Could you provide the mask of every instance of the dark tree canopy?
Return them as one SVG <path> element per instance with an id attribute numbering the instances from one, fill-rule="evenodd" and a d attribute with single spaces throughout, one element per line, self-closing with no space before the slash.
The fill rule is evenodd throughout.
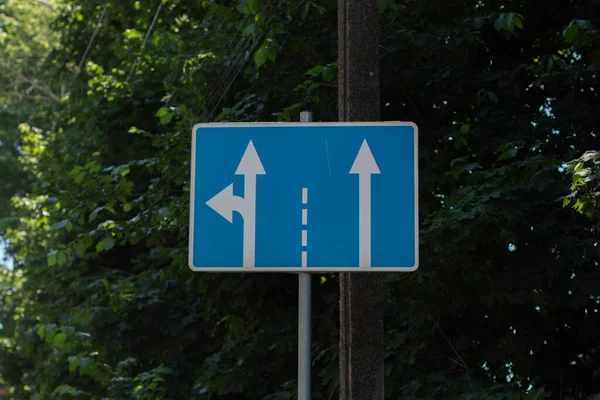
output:
<path id="1" fill-rule="evenodd" d="M 330 0 L 278 0 L 36 1 L 0 0 L 0 165 L 5 181 L 0 191 L 2 237 L 9 241 L 15 267 L 2 272 L 0 377 L 14 399 L 284 399 L 296 397 L 297 276 L 285 274 L 202 274 L 189 271 L 187 260 L 191 126 L 208 121 L 297 121 L 301 110 L 313 110 L 316 120 L 333 121 L 337 118 L 337 4 Z M 421 266 L 414 274 L 386 274 L 386 399 L 592 399 L 600 393 L 599 157 L 597 153 L 600 0 L 557 1 L 380 0 L 382 120 L 414 121 L 419 127 Z M 313 399 L 329 399 L 338 397 L 338 286 L 336 273 L 313 276 Z"/>

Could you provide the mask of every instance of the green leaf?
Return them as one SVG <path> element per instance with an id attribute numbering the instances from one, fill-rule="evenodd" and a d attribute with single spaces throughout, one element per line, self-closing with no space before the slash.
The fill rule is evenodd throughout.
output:
<path id="1" fill-rule="evenodd" d="M 335 80 L 337 76 L 337 69 L 331 66 L 326 66 L 328 67 L 323 68 L 322 77 L 325 82 L 331 82 Z"/>
<path id="2" fill-rule="evenodd" d="M 593 24 L 588 20 L 574 19 L 576 20 L 571 21 L 567 27 L 563 32 L 563 37 L 566 42 L 571 44 L 575 42 L 579 39 L 585 38 L 585 33 L 588 31 L 593 29 Z"/>
<path id="3" fill-rule="evenodd" d="M 125 38 L 130 39 L 142 39 L 143 36 L 142 33 L 134 29 L 126 29 L 124 33 Z"/>
<path id="4" fill-rule="evenodd" d="M 67 257 L 64 251 L 58 251 L 57 254 L 57 259 L 56 261 L 59 266 L 65 265 L 67 261 Z"/>
<path id="5" fill-rule="evenodd" d="M 256 24 L 253 23 L 249 25 L 244 29 L 243 34 L 247 36 L 248 35 L 252 34 L 255 30 L 256 28 Z"/>
<path id="6" fill-rule="evenodd" d="M 115 241 L 111 239 L 106 239 L 105 242 L 104 249 L 107 251 L 112 249 L 113 247 L 114 249 Z"/>
<path id="7" fill-rule="evenodd" d="M 267 41 L 265 44 L 265 48 L 264 50 L 268 60 L 272 61 L 276 61 L 277 52 L 276 51 L 272 41 Z"/>
<path id="8" fill-rule="evenodd" d="M 242 0 L 238 5 L 236 8 L 240 13 L 244 14 L 248 14 L 249 10 L 248 8 L 247 1 L 246 0 Z"/>
<path id="9" fill-rule="evenodd" d="M 276 42 L 271 39 L 266 39 L 263 43 L 255 53 L 254 56 L 254 60 L 256 64 L 257 68 L 259 68 L 263 65 L 269 60 L 275 62 L 277 54 L 275 46 Z"/>
<path id="10" fill-rule="evenodd" d="M 52 344 L 56 347 L 60 349 L 63 349 L 67 338 L 67 336 L 65 333 L 61 332 L 57 334 L 56 334 L 53 339 L 53 343 Z"/>
<path id="11" fill-rule="evenodd" d="M 309 1 L 305 1 L 303 7 L 301 15 L 301 20 L 305 20 L 307 16 L 310 9 L 310 3 Z"/>
<path id="12" fill-rule="evenodd" d="M 69 358 L 69 372 L 74 372 L 78 367 L 80 363 L 80 357 L 78 356 L 74 356 Z"/>
<path id="13" fill-rule="evenodd" d="M 316 65 L 316 66 L 310 69 L 305 73 L 308 75 L 314 77 L 321 73 L 324 67 L 321 65 Z"/>
<path id="14" fill-rule="evenodd" d="M 498 148 L 498 160 L 506 160 L 512 158 L 514 158 L 518 153 L 518 146 L 517 146 L 513 143 L 506 143 Z"/>
<path id="15" fill-rule="evenodd" d="M 259 5 L 259 0 L 248 0 L 248 9 L 252 14 L 256 14 L 260 8 Z"/>
<path id="16" fill-rule="evenodd" d="M 69 173 L 69 175 L 73 178 L 76 183 L 81 183 L 85 177 L 87 173 L 84 169 L 84 168 L 80 166 L 75 166 Z"/>
<path id="17" fill-rule="evenodd" d="M 90 161 L 92 162 L 88 162 L 85 166 L 85 169 L 89 171 L 91 173 L 97 173 L 101 168 L 100 164 L 95 161 Z"/>
<path id="18" fill-rule="evenodd" d="M 41 324 L 42 325 L 39 325 L 37 329 L 37 333 L 40 339 L 43 339 L 45 335 L 45 325 Z"/>
<path id="19" fill-rule="evenodd" d="M 494 28 L 498 31 L 504 30 L 506 25 L 506 19 L 507 17 L 505 13 L 503 13 L 499 15 L 499 17 L 495 20 L 494 24 Z"/>
<path id="20" fill-rule="evenodd" d="M 71 169 L 69 173 L 70 176 L 74 176 L 80 172 L 83 168 L 80 166 L 76 166 Z"/>
<path id="21" fill-rule="evenodd" d="M 104 209 L 104 207 L 98 207 L 94 209 L 90 214 L 88 221 L 91 222 L 95 221 L 98 215 L 98 213 Z"/>
<path id="22" fill-rule="evenodd" d="M 82 326 L 86 326 L 93 321 L 94 315 L 91 310 L 87 309 L 83 309 L 83 310 L 78 311 L 74 314 L 73 319 L 74 322 Z"/>
<path id="23" fill-rule="evenodd" d="M 468 134 L 470 131 L 470 126 L 467 124 L 463 124 L 460 129 L 460 133 L 463 134 Z"/>
<path id="24" fill-rule="evenodd" d="M 88 368 L 90 361 L 89 357 L 80 357 L 79 360 L 79 368 L 83 371 L 81 372 L 85 372 Z"/>
<path id="25" fill-rule="evenodd" d="M 57 251 L 52 251 L 54 252 L 49 253 L 47 257 L 47 260 L 48 266 L 52 266 L 56 264 L 57 262 Z"/>
<path id="26" fill-rule="evenodd" d="M 513 19 L 513 22 L 516 27 L 520 29 L 523 29 L 523 24 L 522 17 L 517 16 L 517 17 Z"/>
<path id="27" fill-rule="evenodd" d="M 572 22 L 568 25 L 568 26 L 563 33 L 563 37 L 567 43 L 573 43 L 575 40 L 577 36 L 578 31 L 578 27 L 576 23 Z"/>
<path id="28" fill-rule="evenodd" d="M 83 182 L 84 179 L 86 175 L 87 174 L 83 171 L 80 172 L 74 176 L 74 180 L 76 183 L 80 183 Z"/>
<path id="29" fill-rule="evenodd" d="M 62 395 L 71 394 L 75 393 L 75 389 L 70 386 L 66 385 L 60 385 L 55 389 L 54 393 Z"/>
<path id="30" fill-rule="evenodd" d="M 259 9 L 259 0 L 247 0 L 247 8 L 250 13 L 254 14 L 258 13 Z"/>
<path id="31" fill-rule="evenodd" d="M 101 241 L 96 245 L 96 251 L 98 252 L 107 251 L 113 248 L 115 244 L 114 240 L 110 239 L 105 239 Z"/>
<path id="32" fill-rule="evenodd" d="M 266 63 L 267 59 L 267 55 L 266 54 L 263 46 L 262 46 L 255 52 L 254 56 L 254 60 L 257 67 L 258 68 L 259 68 Z"/>
<path id="33" fill-rule="evenodd" d="M 46 324 L 45 328 L 45 332 L 44 339 L 47 344 L 51 344 L 53 340 L 55 335 L 58 333 L 56 324 Z"/>
<path id="34" fill-rule="evenodd" d="M 383 13 L 388 10 L 388 9 L 393 10 L 395 6 L 394 0 L 378 0 L 379 12 L 382 13 Z"/>
<path id="35" fill-rule="evenodd" d="M 164 125 L 170 123 L 175 115 L 172 109 L 167 107 L 162 107 L 157 111 L 156 115 L 160 120 L 160 124 Z"/>
<path id="36" fill-rule="evenodd" d="M 495 21 L 494 24 L 495 29 L 499 32 L 504 31 L 511 33 L 513 33 L 516 28 L 523 29 L 523 22 L 524 18 L 521 14 L 510 12 L 506 13 L 501 13 Z"/>
<path id="37" fill-rule="evenodd" d="M 86 251 L 93 243 L 93 239 L 89 236 L 85 235 L 76 242 L 75 249 L 76 252 L 80 257 L 84 255 Z"/>

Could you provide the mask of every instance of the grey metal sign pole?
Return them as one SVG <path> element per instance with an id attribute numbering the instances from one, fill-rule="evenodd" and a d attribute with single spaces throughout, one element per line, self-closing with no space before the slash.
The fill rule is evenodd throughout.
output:
<path id="1" fill-rule="evenodd" d="M 311 279 L 311 274 L 307 272 L 299 272 L 299 301 L 298 324 L 298 400 L 311 400 L 311 298 L 312 294 Z M 300 122 L 312 122 L 312 113 L 304 110 L 300 115 Z"/>
<path id="2" fill-rule="evenodd" d="M 382 278 L 380 273 L 340 273 L 340 400 L 382 400 L 384 395 L 384 363 Z M 339 9 L 338 20 L 339 52 L 338 59 L 339 121 L 378 121 L 380 117 L 379 66 L 379 20 L 377 0 L 338 0 Z"/>

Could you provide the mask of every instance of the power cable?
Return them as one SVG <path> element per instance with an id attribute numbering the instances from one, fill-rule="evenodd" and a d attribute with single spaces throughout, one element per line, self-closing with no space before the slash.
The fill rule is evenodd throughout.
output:
<path id="1" fill-rule="evenodd" d="M 103 9 L 99 17 L 93 33 L 81 59 L 74 77 L 77 77 L 81 71 L 82 68 L 91 48 L 94 41 L 102 25 L 102 22 L 107 12 L 108 4 L 106 4 Z"/>
<path id="2" fill-rule="evenodd" d="M 125 82 L 128 82 L 132 75 L 141 57 L 141 53 L 144 49 L 156 23 L 164 3 L 162 0 L 159 0 L 159 5 L 156 11 L 153 19 L 150 26 L 147 31 L 140 49 L 140 53 L 132 65 L 128 75 Z"/>

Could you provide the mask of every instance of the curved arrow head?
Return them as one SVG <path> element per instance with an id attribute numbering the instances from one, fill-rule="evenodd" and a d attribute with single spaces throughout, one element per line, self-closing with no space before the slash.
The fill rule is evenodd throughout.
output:
<path id="1" fill-rule="evenodd" d="M 350 174 L 380 174 L 380 171 L 371 151 L 366 139 L 365 139 L 362 144 L 350 171 Z"/>
<path id="2" fill-rule="evenodd" d="M 262 175 L 266 174 L 262 164 L 254 146 L 251 139 L 243 155 L 241 160 L 235 173 L 237 175 Z"/>
<path id="3" fill-rule="evenodd" d="M 236 206 L 235 202 L 235 198 L 233 194 L 233 184 L 232 183 L 205 203 L 224 218 L 232 224 L 233 218 L 233 212 Z"/>

